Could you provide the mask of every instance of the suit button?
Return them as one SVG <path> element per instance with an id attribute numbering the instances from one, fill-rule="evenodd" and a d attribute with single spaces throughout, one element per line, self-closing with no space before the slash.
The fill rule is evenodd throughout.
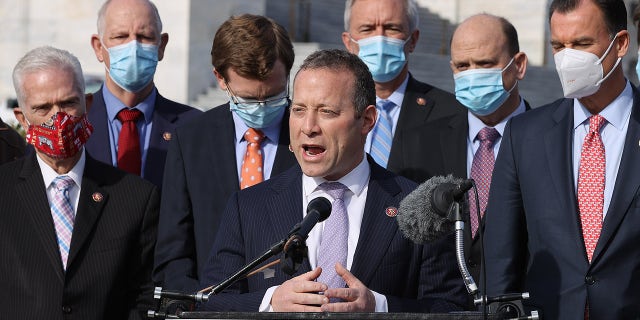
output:
<path id="1" fill-rule="evenodd" d="M 585 281 L 588 285 L 592 285 L 595 284 L 596 280 L 593 276 L 590 275 L 585 277 Z"/>
<path id="2" fill-rule="evenodd" d="M 67 314 L 71 313 L 72 309 L 70 306 L 63 306 L 62 309 L 63 313 Z"/>

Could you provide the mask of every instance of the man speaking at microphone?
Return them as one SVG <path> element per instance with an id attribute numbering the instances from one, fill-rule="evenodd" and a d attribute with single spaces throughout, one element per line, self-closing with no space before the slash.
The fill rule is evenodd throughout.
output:
<path id="1" fill-rule="evenodd" d="M 355 55 L 339 50 L 325 50 L 313 53 L 304 62 L 294 81 L 295 96 L 292 102 L 289 122 L 290 128 L 291 148 L 299 164 L 280 175 L 265 182 L 238 192 L 230 200 L 223 216 L 222 224 L 203 274 L 202 287 L 219 283 L 258 256 L 271 244 L 281 240 L 295 223 L 302 219 L 308 203 L 314 198 L 325 197 L 332 202 L 332 212 L 326 220 L 312 229 L 307 240 L 308 257 L 294 276 L 288 276 L 277 265 L 236 283 L 220 294 L 209 298 L 203 309 L 221 311 L 335 312 L 444 312 L 461 309 L 466 301 L 466 293 L 456 265 L 453 243 L 440 241 L 427 245 L 417 245 L 404 238 L 398 228 L 395 216 L 399 202 L 416 187 L 413 182 L 397 176 L 376 164 L 363 150 L 367 135 L 376 123 L 375 85 L 366 65 Z"/>

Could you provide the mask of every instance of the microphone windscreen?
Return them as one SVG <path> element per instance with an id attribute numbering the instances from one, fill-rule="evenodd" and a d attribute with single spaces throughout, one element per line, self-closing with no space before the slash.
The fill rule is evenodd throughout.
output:
<path id="1" fill-rule="evenodd" d="M 418 244 L 434 241 L 451 232 L 454 228 L 454 222 L 439 214 L 433 206 L 432 199 L 433 193 L 437 186 L 446 183 L 458 183 L 463 180 L 450 175 L 446 177 L 442 176 L 435 176 L 420 185 L 400 202 L 397 218 L 399 228 L 406 238 Z"/>
<path id="2" fill-rule="evenodd" d="M 316 222 L 321 222 L 327 219 L 331 213 L 332 208 L 332 204 L 327 198 L 323 197 L 318 197 L 310 201 L 307 207 L 307 214 L 313 210 L 317 210 L 319 213 L 319 220 Z"/>

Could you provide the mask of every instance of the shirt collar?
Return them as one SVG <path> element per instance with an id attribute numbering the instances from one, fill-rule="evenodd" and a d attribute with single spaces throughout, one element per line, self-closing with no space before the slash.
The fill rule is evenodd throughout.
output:
<path id="1" fill-rule="evenodd" d="M 107 111 L 109 121 L 114 121 L 117 115 L 122 109 L 127 108 L 116 96 L 112 94 L 106 85 L 103 85 L 103 95 Z M 147 124 L 151 122 L 153 114 L 155 103 L 157 95 L 157 90 L 154 86 L 151 92 L 145 99 L 131 109 L 136 109 L 142 112 L 144 116 L 144 120 Z"/>
<path id="2" fill-rule="evenodd" d="M 271 142 L 278 143 L 279 139 L 281 123 L 283 122 L 285 111 L 276 122 L 270 126 L 265 128 L 258 129 L 262 131 L 266 138 L 270 140 Z M 234 112 L 230 110 L 232 114 L 233 119 L 235 128 L 235 133 L 237 144 L 244 140 L 244 134 L 249 128 L 241 118 Z"/>
<path id="3" fill-rule="evenodd" d="M 387 100 L 391 101 L 396 105 L 394 106 L 400 107 L 402 104 L 406 90 L 407 85 L 408 83 L 409 75 L 408 72 L 406 77 L 400 86 L 386 99 L 382 99 L 376 96 L 376 103 L 377 103 L 381 100 Z"/>
<path id="4" fill-rule="evenodd" d="M 359 165 L 346 175 L 336 181 L 341 183 L 347 187 L 352 193 L 358 196 L 362 193 L 369 180 L 370 174 L 370 166 L 365 155 Z M 323 183 L 329 181 L 322 177 L 310 177 L 303 173 L 302 178 L 304 196 L 308 198 L 313 193 L 318 190 L 318 187 Z"/>
<path id="5" fill-rule="evenodd" d="M 68 173 L 64 174 L 72 178 L 76 185 L 76 186 L 80 187 L 81 185 L 86 159 L 86 157 L 83 146 L 83 150 L 78 151 L 82 153 L 80 158 L 78 161 Z M 46 163 L 40 157 L 37 153 L 36 157 L 42 173 L 44 182 L 45 188 L 50 188 L 51 184 L 55 178 L 61 175 L 56 172 Z"/>
<path id="6" fill-rule="evenodd" d="M 602 116 L 607 120 L 607 122 L 617 129 L 622 130 L 630 115 L 633 103 L 633 92 L 629 81 L 627 81 L 625 87 L 619 96 L 615 99 L 599 113 Z M 574 107 L 574 130 L 588 119 L 592 114 L 582 105 L 578 99 L 574 99 L 573 109 Z"/>
<path id="7" fill-rule="evenodd" d="M 469 132 L 469 141 L 473 142 L 476 138 L 479 131 L 488 126 L 482 122 L 477 116 L 470 112 L 467 112 L 468 116 Z M 503 136 L 504 130 L 508 121 L 513 117 L 521 113 L 525 112 L 526 108 L 523 100 L 520 96 L 520 103 L 515 110 L 496 125 L 493 127 L 498 131 L 501 137 Z"/>

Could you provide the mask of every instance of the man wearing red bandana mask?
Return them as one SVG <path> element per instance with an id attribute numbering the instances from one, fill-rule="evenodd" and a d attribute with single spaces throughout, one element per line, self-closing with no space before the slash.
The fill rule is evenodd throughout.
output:
<path id="1" fill-rule="evenodd" d="M 84 145 L 93 130 L 86 117 L 86 106 L 90 104 L 91 96 L 85 97 L 82 70 L 78 59 L 69 52 L 50 47 L 40 47 L 30 51 L 20 59 L 12 74 L 19 106 L 14 112 L 17 119 L 27 131 L 27 143 L 33 145 L 35 152 L 22 159 L 0 167 L 0 244 L 0 256 L 4 260 L 0 267 L 0 283 L 11 289 L 0 292 L 0 308 L 3 312 L 3 317 L 29 319 L 71 317 L 81 319 L 142 319 L 148 309 L 153 307 L 151 272 L 159 202 L 158 190 L 154 185 L 138 177 L 93 159 L 86 151 Z"/>

